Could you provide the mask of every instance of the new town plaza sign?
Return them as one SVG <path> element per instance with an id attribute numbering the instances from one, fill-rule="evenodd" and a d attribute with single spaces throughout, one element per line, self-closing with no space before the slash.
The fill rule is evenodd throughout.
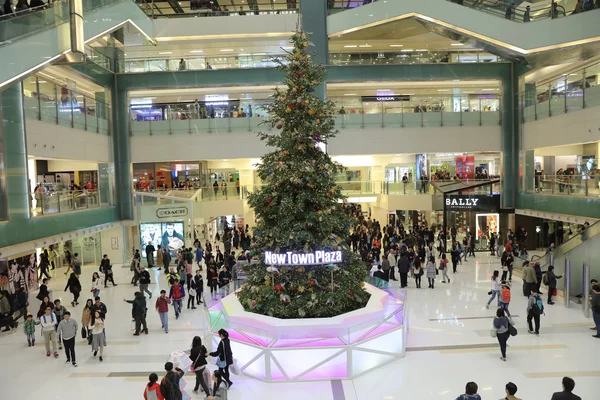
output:
<path id="1" fill-rule="evenodd" d="M 293 252 L 277 253 L 269 251 L 265 251 L 264 262 L 268 265 L 289 265 L 293 266 L 298 265 L 308 265 L 331 264 L 342 263 L 342 251 L 332 251 L 318 250 L 310 253 L 297 253 Z"/>

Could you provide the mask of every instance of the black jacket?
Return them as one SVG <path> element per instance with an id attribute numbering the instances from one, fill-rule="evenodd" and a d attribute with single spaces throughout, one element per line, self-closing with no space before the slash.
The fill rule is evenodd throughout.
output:
<path id="1" fill-rule="evenodd" d="M 190 356 L 190 358 L 194 364 L 193 365 L 194 370 L 205 365 L 207 365 L 207 361 L 206 359 L 208 354 L 207 350 L 203 344 L 202 346 L 198 346 L 191 349 Z"/>
<path id="2" fill-rule="evenodd" d="M 203 279 L 201 275 L 197 275 L 191 280 L 195 283 L 193 284 L 195 289 L 198 293 L 199 293 L 203 292 L 203 288 L 204 284 Z"/>
<path id="3" fill-rule="evenodd" d="M 410 268 L 410 264 L 409 260 L 405 257 L 402 257 L 398 262 L 398 267 L 399 273 L 408 273 Z"/>
<path id="4" fill-rule="evenodd" d="M 581 397 L 578 396 L 572 393 L 564 392 L 557 392 L 555 393 L 554 393 L 551 399 L 552 400 L 581 400 Z"/>
<path id="5" fill-rule="evenodd" d="M 70 277 L 64 290 L 65 290 L 69 289 L 71 293 L 75 294 L 76 293 L 80 293 L 82 289 L 80 281 L 74 276 Z"/>
<path id="6" fill-rule="evenodd" d="M 136 297 L 134 300 L 127 300 L 127 302 L 133 305 L 132 310 L 132 317 L 137 318 L 135 317 L 140 317 L 146 314 L 147 310 L 146 304 L 146 300 L 144 296 L 142 295 Z"/>
<path id="7" fill-rule="evenodd" d="M 140 273 L 140 284 L 150 284 L 151 282 L 149 271 L 145 270 L 141 272 Z"/>
<path id="8" fill-rule="evenodd" d="M 215 352 L 211 352 L 210 355 L 214 357 L 219 357 L 220 360 L 227 362 L 227 365 L 233 365 L 233 355 L 231 350 L 229 337 L 221 340 L 217 349 Z"/>

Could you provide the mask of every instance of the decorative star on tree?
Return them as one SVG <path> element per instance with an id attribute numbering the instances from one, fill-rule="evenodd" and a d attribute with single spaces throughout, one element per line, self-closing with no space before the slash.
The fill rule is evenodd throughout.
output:
<path id="1" fill-rule="evenodd" d="M 255 212 L 257 225 L 254 231 L 253 253 L 260 259 L 259 263 L 245 267 L 248 279 L 237 296 L 247 311 L 282 318 L 299 318 L 330 317 L 364 307 L 370 295 L 363 289 L 367 271 L 363 263 L 346 245 L 352 218 L 345 210 L 341 190 L 335 183 L 334 177 L 344 171 L 344 167 L 334 161 L 318 147 L 319 143 L 326 143 L 338 133 L 334 126 L 334 104 L 315 95 L 314 88 L 322 83 L 325 71 L 323 66 L 313 64 L 308 53 L 309 39 L 304 32 L 298 31 L 291 38 L 294 47 L 283 60 L 279 60 L 279 69 L 286 71 L 285 88 L 275 90 L 272 104 L 268 106 L 269 117 L 264 123 L 278 130 L 274 133 L 259 133 L 259 137 L 275 150 L 263 156 L 257 171 L 265 186 L 249 196 L 248 202 Z M 264 263 L 264 251 L 281 252 L 313 252 L 317 250 L 338 250 L 343 252 L 343 262 L 331 267 L 329 263 L 320 265 L 280 266 L 275 268 Z"/>

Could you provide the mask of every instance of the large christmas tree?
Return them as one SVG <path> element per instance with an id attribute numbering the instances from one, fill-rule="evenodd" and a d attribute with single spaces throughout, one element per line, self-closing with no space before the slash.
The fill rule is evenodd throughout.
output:
<path id="1" fill-rule="evenodd" d="M 298 32 L 290 39 L 294 46 L 278 67 L 287 72 L 284 89 L 276 89 L 268 111 L 270 116 L 264 123 L 277 129 L 271 133 L 259 132 L 259 137 L 275 150 L 264 156 L 257 170 L 265 185 L 250 196 L 248 202 L 255 212 L 257 225 L 254 231 L 253 253 L 260 263 L 246 266 L 248 281 L 237 295 L 247 311 L 282 318 L 301 318 L 330 317 L 364 307 L 370 295 L 363 289 L 367 272 L 364 264 L 346 245 L 352 219 L 341 202 L 344 198 L 333 178 L 345 169 L 320 149 L 319 143 L 325 144 L 338 133 L 334 126 L 334 104 L 315 95 L 314 88 L 323 83 L 324 67 L 311 63 L 311 56 L 308 52 L 309 40 L 304 32 Z"/>

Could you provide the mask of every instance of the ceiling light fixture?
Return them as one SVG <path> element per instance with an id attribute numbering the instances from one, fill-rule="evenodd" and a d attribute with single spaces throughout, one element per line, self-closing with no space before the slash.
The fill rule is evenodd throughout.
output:
<path id="1" fill-rule="evenodd" d="M 401 50 L 401 52 L 412 52 L 415 50 L 411 49 L 405 49 Z"/>
<path id="2" fill-rule="evenodd" d="M 447 89 L 439 89 L 436 91 L 441 92 L 448 92 L 451 90 Z"/>
<path id="3" fill-rule="evenodd" d="M 363 48 L 369 48 L 374 46 L 367 44 L 363 44 L 365 45 L 361 45 L 358 47 Z"/>
<path id="4" fill-rule="evenodd" d="M 451 46 L 464 46 L 464 44 L 462 43 L 452 43 Z"/>
<path id="5" fill-rule="evenodd" d="M 425 49 L 417 49 L 416 51 L 422 52 L 427 51 L 429 50 Z"/>
<path id="6" fill-rule="evenodd" d="M 235 50 L 231 49 L 221 49 L 220 52 L 232 52 Z"/>
<path id="7" fill-rule="evenodd" d="M 168 55 L 172 54 L 172 52 L 159 52 L 159 55 Z"/>
<path id="8" fill-rule="evenodd" d="M 389 45 L 389 47 L 403 47 L 403 45 L 401 44 L 393 44 Z"/>
<path id="9" fill-rule="evenodd" d="M 356 45 L 345 45 L 344 48 L 355 48 L 358 46 Z"/>
<path id="10" fill-rule="evenodd" d="M 348 93 L 344 94 L 344 96 L 355 96 L 358 94 L 354 93 Z"/>
<path id="11" fill-rule="evenodd" d="M 190 53 L 203 53 L 203 50 L 191 50 Z"/>

